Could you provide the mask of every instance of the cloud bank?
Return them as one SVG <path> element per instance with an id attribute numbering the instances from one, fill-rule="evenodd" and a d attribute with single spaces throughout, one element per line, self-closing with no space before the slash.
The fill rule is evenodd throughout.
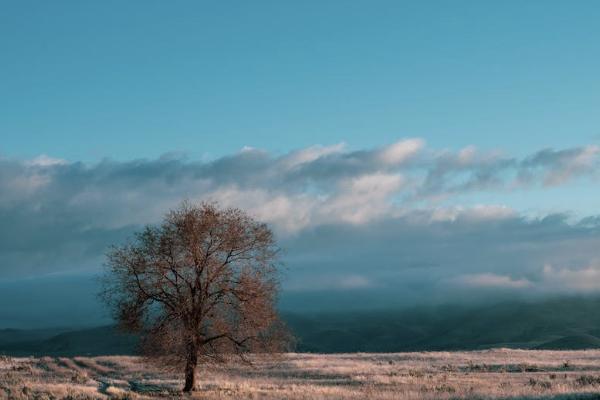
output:
<path id="1" fill-rule="evenodd" d="M 458 150 L 430 149 L 423 140 L 412 138 L 374 149 L 349 150 L 345 144 L 314 146 L 279 155 L 248 147 L 237 153 L 207 162 L 188 160 L 182 156 L 167 155 L 158 159 L 123 162 L 107 160 L 92 164 L 62 160 L 43 155 L 31 160 L 0 158 L 0 279 L 17 279 L 62 271 L 98 271 L 108 244 L 120 242 L 143 224 L 158 222 L 164 212 L 184 199 L 218 201 L 224 205 L 241 207 L 273 226 L 285 250 L 284 288 L 291 292 L 322 290 L 377 290 L 398 292 L 403 299 L 451 295 L 463 291 L 551 293 L 562 292 L 591 292 L 599 290 L 600 218 L 590 217 L 578 221 L 561 214 L 531 217 L 503 204 L 461 204 L 465 198 L 498 193 L 527 193 L 579 183 L 597 183 L 600 159 L 600 148 L 593 145 L 560 150 L 544 149 L 520 159 L 497 151 L 482 151 L 470 146 Z"/>

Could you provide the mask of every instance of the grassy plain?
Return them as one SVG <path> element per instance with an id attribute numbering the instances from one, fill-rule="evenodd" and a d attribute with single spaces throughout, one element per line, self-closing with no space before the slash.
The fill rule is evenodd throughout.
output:
<path id="1" fill-rule="evenodd" d="M 492 350 L 465 352 L 427 352 L 379 354 L 367 353 L 323 355 L 317 354 L 288 354 L 276 361 L 257 360 L 255 365 L 207 366 L 198 371 L 199 390 L 191 398 L 208 399 L 492 399 L 600 399 L 600 350 L 574 351 L 543 351 L 496 349 Z M 177 392 L 183 383 L 180 375 L 144 364 L 141 358 L 127 356 L 108 356 L 104 357 L 82 357 L 0 358 L 0 398 L 50 400 L 189 398 Z"/>

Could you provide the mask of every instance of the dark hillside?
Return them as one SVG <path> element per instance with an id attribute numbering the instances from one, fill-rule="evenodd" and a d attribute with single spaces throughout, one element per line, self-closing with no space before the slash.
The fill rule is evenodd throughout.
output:
<path id="1" fill-rule="evenodd" d="M 306 313 L 284 313 L 284 318 L 298 339 L 297 350 L 303 352 L 336 353 L 341 352 L 388 352 L 438 350 L 470 350 L 501 347 L 535 349 L 575 349 L 600 348 L 600 299 L 590 298 L 565 298 L 529 303 L 503 303 L 479 308 L 462 306 L 420 307 L 411 309 L 350 312 Z M 113 326 L 58 333 L 51 335 L 52 331 L 24 331 L 6 330 L 0 331 L 0 353 L 15 355 L 101 355 L 134 354 L 137 341 L 135 337 L 117 332 Z"/>

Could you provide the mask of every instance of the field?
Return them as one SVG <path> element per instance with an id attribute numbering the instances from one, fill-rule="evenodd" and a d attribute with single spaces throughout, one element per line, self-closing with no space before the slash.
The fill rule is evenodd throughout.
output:
<path id="1" fill-rule="evenodd" d="M 199 389 L 191 398 L 219 399 L 466 399 L 600 399 L 600 368 L 600 350 L 576 351 L 540 351 L 497 349 L 471 352 L 430 352 L 375 354 L 362 353 L 329 355 L 307 354 L 288 354 L 276 361 L 256 361 L 255 365 L 211 366 L 198 370 Z M 177 391 L 182 385 L 181 376 L 145 365 L 139 357 L 109 356 L 105 357 L 82 357 L 0 358 L 0 399 L 63 399 L 74 400 L 97 399 L 143 399 L 184 397 Z"/>

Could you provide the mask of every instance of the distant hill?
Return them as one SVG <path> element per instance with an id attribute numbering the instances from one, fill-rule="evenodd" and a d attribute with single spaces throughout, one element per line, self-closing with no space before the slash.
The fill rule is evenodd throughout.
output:
<path id="1" fill-rule="evenodd" d="M 577 350 L 591 349 L 596 348 L 600 348 L 600 338 L 590 335 L 583 334 L 585 335 L 575 335 L 562 337 L 558 339 L 543 343 L 540 345 L 535 347 L 535 349 L 554 350 L 562 350 L 566 349 Z"/>
<path id="2" fill-rule="evenodd" d="M 95 328 L 65 332 L 43 339 L 4 343 L 0 342 L 0 353 L 18 356 L 26 356 L 30 355 L 39 356 L 66 356 L 85 355 L 89 356 L 106 355 L 123 355 L 134 354 L 136 345 L 138 341 L 134 335 L 129 335 L 118 332 L 114 326 L 104 326 Z"/>
<path id="3" fill-rule="evenodd" d="M 37 341 L 44 340 L 61 333 L 71 330 L 67 328 L 50 328 L 48 329 L 33 329 L 29 330 L 23 329 L 0 329 L 0 345 L 4 345 L 14 343 L 28 341 Z"/>
<path id="4" fill-rule="evenodd" d="M 298 351 L 326 353 L 347 352 L 386 352 L 440 350 L 468 350 L 503 347 L 531 349 L 577 349 L 600 348 L 600 298 L 562 298 L 540 302 L 509 302 L 476 308 L 463 306 L 419 307 L 401 310 L 378 310 L 358 312 L 300 313 L 284 313 L 284 318 L 298 339 Z M 137 342 L 136 336 L 119 333 L 112 325 L 68 332 L 0 330 L 0 354 L 19 355 L 97 355 L 134 354 Z"/>
<path id="5" fill-rule="evenodd" d="M 299 339 L 299 351 L 320 352 L 380 352 L 442 350 L 468 350 L 503 347 L 516 348 L 537 348 L 545 345 L 563 349 L 600 348 L 600 298 L 555 298 L 541 302 L 507 302 L 478 308 L 457 306 L 431 307 L 421 307 L 400 311 L 390 311 L 314 314 L 294 314 L 286 316 L 288 323 Z"/>

